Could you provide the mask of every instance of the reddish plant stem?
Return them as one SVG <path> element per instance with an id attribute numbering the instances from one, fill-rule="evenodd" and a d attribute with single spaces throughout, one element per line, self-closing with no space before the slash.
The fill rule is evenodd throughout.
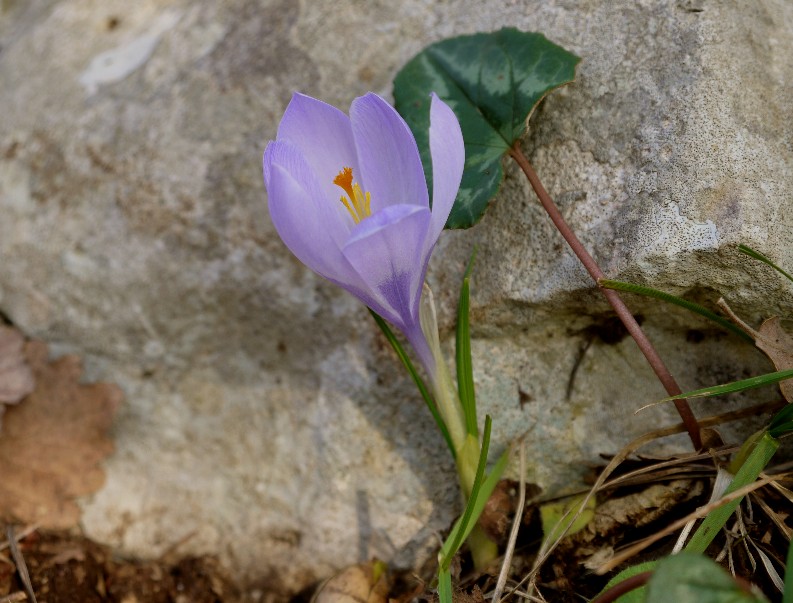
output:
<path id="1" fill-rule="evenodd" d="M 682 391 L 654 347 L 616 291 L 600 287 L 599 280 L 607 277 L 567 224 L 552 199 L 543 186 L 533 168 L 517 143 L 510 150 L 510 155 L 522 169 L 550 218 L 593 279 L 597 282 L 599 288 L 641 350 L 647 361 L 670 396 L 680 395 Z M 687 401 L 683 399 L 674 401 L 677 410 L 684 423 L 695 450 L 701 450 L 702 444 L 699 425 Z"/>
<path id="2" fill-rule="evenodd" d="M 653 573 L 652 571 L 646 571 L 635 575 L 616 584 L 601 594 L 590 603 L 612 603 L 618 599 L 623 595 L 647 584 Z"/>

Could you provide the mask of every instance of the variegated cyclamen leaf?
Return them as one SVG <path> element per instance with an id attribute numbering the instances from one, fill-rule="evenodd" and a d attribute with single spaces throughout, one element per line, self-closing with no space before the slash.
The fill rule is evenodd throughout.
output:
<path id="1" fill-rule="evenodd" d="M 504 28 L 495 32 L 461 36 L 440 41 L 427 47 L 403 67 L 394 80 L 395 106 L 410 126 L 416 138 L 430 190 L 433 176 L 428 139 L 430 93 L 434 92 L 452 108 L 461 123 L 466 153 L 465 170 L 458 194 L 446 224 L 446 228 L 468 228 L 480 219 L 503 180 L 502 157 L 525 132 L 529 116 L 540 101 L 551 90 L 573 81 L 579 57 L 546 39 L 542 34 L 525 32 L 512 28 Z"/>

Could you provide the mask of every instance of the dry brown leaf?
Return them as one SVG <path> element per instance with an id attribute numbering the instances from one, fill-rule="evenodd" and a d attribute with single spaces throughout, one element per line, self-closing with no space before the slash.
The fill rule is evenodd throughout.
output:
<path id="1" fill-rule="evenodd" d="M 579 532 L 568 539 L 564 546 L 591 569 L 596 561 L 611 558 L 614 548 L 623 544 L 622 540 L 626 535 L 626 531 L 647 526 L 662 519 L 684 504 L 694 500 L 704 493 L 703 481 L 686 479 L 676 479 L 666 483 L 652 484 L 641 490 L 627 495 L 608 499 L 595 510 L 593 519 Z M 590 561 L 592 555 L 596 558 Z"/>
<path id="2" fill-rule="evenodd" d="M 31 369 L 27 362 L 24 352 L 25 339 L 21 333 L 13 328 L 0 325 L 0 418 L 4 409 L 4 404 L 13 404 L 17 403 L 30 393 L 34 387 L 34 381 Z"/>
<path id="3" fill-rule="evenodd" d="M 386 603 L 389 591 L 389 584 L 385 564 L 379 561 L 371 562 L 348 567 L 341 572 L 324 583 L 315 594 L 312 603 Z"/>
<path id="4" fill-rule="evenodd" d="M 50 363 L 46 344 L 34 341 L 26 344 L 25 353 L 34 375 L 35 389 L 23 402 L 7 410 L 0 443 L 0 520 L 12 523 L 34 523 L 45 528 L 65 528 L 76 524 L 81 515 L 74 499 L 97 490 L 104 483 L 104 473 L 99 463 L 114 450 L 108 431 L 114 414 L 123 397 L 120 388 L 111 384 L 79 384 L 82 368 L 76 356 L 64 356 Z"/>
<path id="5" fill-rule="evenodd" d="M 793 337 L 782 328 L 780 317 L 772 317 L 763 322 L 755 336 L 756 346 L 766 354 L 776 367 L 777 371 L 793 369 Z M 793 380 L 786 380 L 779 383 L 782 393 L 788 403 L 793 403 Z"/>

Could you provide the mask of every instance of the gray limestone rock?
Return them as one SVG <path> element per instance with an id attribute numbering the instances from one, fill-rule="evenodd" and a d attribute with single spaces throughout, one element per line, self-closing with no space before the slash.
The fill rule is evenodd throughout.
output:
<path id="1" fill-rule="evenodd" d="M 576 84 L 551 95 L 535 114 L 524 147 L 572 226 L 611 277 L 645 283 L 712 304 L 721 292 L 749 320 L 790 310 L 791 290 L 774 272 L 734 252 L 735 243 L 747 243 L 793 269 L 793 221 L 788 210 L 793 191 L 793 5 L 784 0 L 749 3 L 727 0 L 400 2 L 253 0 L 105 0 L 4 0 L 0 6 L 0 311 L 28 334 L 86 357 L 90 375 L 121 384 L 128 401 L 115 426 L 117 453 L 107 462 L 107 484 L 83 506 L 85 531 L 127 553 L 154 556 L 178 543 L 183 552 L 214 552 L 238 570 L 240 580 L 298 590 L 340 566 L 375 555 L 405 566 L 426 558 L 459 509 L 453 466 L 421 401 L 364 309 L 348 295 L 310 273 L 284 248 L 268 219 L 260 157 L 294 89 L 346 108 L 353 98 L 371 89 L 388 97 L 394 73 L 422 47 L 443 37 L 510 26 L 540 32 L 583 57 Z M 542 212 L 518 171 L 511 165 L 501 193 L 481 223 L 469 231 L 444 234 L 429 271 L 446 335 L 450 335 L 459 280 L 471 247 L 480 245 L 473 294 L 474 358 L 481 411 L 493 414 L 496 450 L 524 434 L 529 444 L 530 479 L 555 492 L 576 485 L 589 464 L 657 425 L 677 422 L 671 408 L 633 411 L 664 394 L 630 340 L 621 339 L 590 281 Z M 685 389 L 764 372 L 771 366 L 753 349 L 682 312 L 632 298 L 652 338 Z M 771 390 L 694 406 L 701 416 L 773 397 Z M 662 449 L 686 449 L 683 438 L 667 441 Z"/>

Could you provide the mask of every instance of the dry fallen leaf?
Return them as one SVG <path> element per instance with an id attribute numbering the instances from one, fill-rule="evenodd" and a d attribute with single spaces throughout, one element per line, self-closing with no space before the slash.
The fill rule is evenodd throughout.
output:
<path id="1" fill-rule="evenodd" d="M 767 319 L 758 330 L 754 329 L 736 315 L 729 307 L 722 297 L 718 302 L 719 307 L 725 311 L 731 320 L 755 340 L 756 347 L 765 353 L 776 367 L 777 371 L 793 369 L 793 337 L 782 328 L 780 318 L 774 317 Z M 779 386 L 785 399 L 789 403 L 793 403 L 793 382 L 787 380 L 779 382 Z"/>
<path id="2" fill-rule="evenodd" d="M 80 510 L 73 499 L 96 491 L 102 484 L 105 476 L 99 463 L 114 450 L 108 433 L 115 411 L 123 397 L 120 388 L 111 384 L 79 384 L 82 368 L 76 356 L 65 356 L 50 362 L 46 344 L 34 341 L 26 344 L 25 353 L 34 375 L 35 389 L 23 402 L 6 410 L 0 442 L 0 521 L 11 523 L 33 523 L 46 528 L 63 528 L 73 526 L 80 519 Z"/>
<path id="3" fill-rule="evenodd" d="M 16 404 L 33 390 L 34 382 L 32 371 L 26 360 L 24 352 L 25 339 L 21 333 L 13 328 L 0 325 L 0 418 L 4 410 L 4 404 Z"/>
<path id="4" fill-rule="evenodd" d="M 776 367 L 777 371 L 793 369 L 793 337 L 782 328 L 779 316 L 766 319 L 755 334 L 755 345 L 766 354 Z M 789 404 L 793 402 L 793 380 L 787 380 L 778 383 L 783 395 Z"/>
<path id="5" fill-rule="evenodd" d="M 628 531 L 645 527 L 664 518 L 684 504 L 688 504 L 702 495 L 704 488 L 702 481 L 686 479 L 675 479 L 667 483 L 658 483 L 650 485 L 630 494 L 609 499 L 596 509 L 592 521 L 582 530 L 570 538 L 565 544 L 572 553 L 573 557 L 580 559 L 589 569 L 601 567 L 594 564 L 612 557 L 615 548 L 622 545 Z"/>
<path id="6" fill-rule="evenodd" d="M 389 584 L 385 564 L 379 561 L 370 562 L 348 567 L 324 583 L 313 596 L 312 603 L 386 603 L 389 591 Z"/>

